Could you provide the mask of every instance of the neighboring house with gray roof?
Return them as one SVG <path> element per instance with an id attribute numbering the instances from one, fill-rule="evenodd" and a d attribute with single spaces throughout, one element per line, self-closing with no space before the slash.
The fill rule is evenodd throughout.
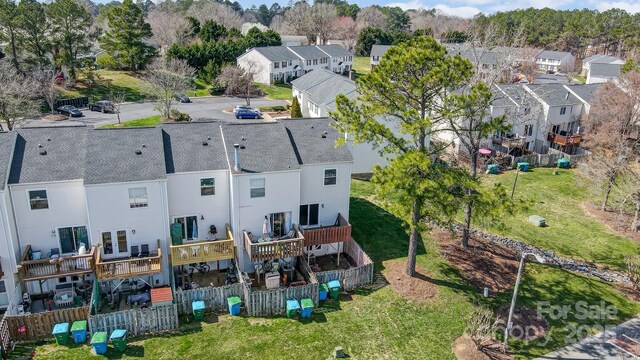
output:
<path id="1" fill-rule="evenodd" d="M 311 71 L 321 69 L 327 69 L 337 73 L 343 73 L 351 70 L 354 55 L 339 45 L 304 45 L 302 46 L 276 46 L 252 48 L 237 58 L 238 66 L 255 74 L 254 78 L 256 82 L 268 85 L 280 81 L 287 83 L 290 79 L 299 77 Z"/>
<path id="2" fill-rule="evenodd" d="M 370 54 L 370 70 L 372 70 L 381 63 L 379 62 L 390 47 L 391 49 L 391 45 L 373 45 Z"/>
<path id="3" fill-rule="evenodd" d="M 603 83 L 618 78 L 620 74 L 620 70 L 625 61 L 620 58 L 613 56 L 597 54 L 584 59 L 582 63 L 582 74 L 586 79 L 586 84 L 590 84 Z"/>
<path id="4" fill-rule="evenodd" d="M 328 70 L 324 69 L 318 71 L 314 71 L 304 75 L 291 81 L 292 89 L 292 95 L 297 98 L 299 103 L 301 107 L 306 106 L 308 99 L 306 91 L 310 88 L 335 76 L 335 74 Z M 305 113 L 303 108 L 303 117 Z M 306 113 L 308 117 L 308 110 Z"/>
<path id="5" fill-rule="evenodd" d="M 569 72 L 574 70 L 575 62 L 575 57 L 571 53 L 567 52 L 544 50 L 537 55 L 535 61 L 538 68 L 544 70 L 548 70 L 556 72 Z"/>
<path id="6" fill-rule="evenodd" d="M 355 94 L 355 83 L 350 79 L 327 70 L 321 70 L 306 74 L 292 82 L 292 94 L 298 98 L 303 116 L 316 118 L 329 116 L 329 109 L 328 105 L 334 103 L 336 97 L 340 94 L 348 95 Z"/>

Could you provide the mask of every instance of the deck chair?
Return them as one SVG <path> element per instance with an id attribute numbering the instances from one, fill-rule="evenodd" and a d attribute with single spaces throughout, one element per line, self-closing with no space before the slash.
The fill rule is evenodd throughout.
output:
<path id="1" fill-rule="evenodd" d="M 140 256 L 139 247 L 136 245 L 132 245 L 131 248 L 131 257 L 138 257 Z"/>
<path id="2" fill-rule="evenodd" d="M 149 246 L 148 244 L 144 244 L 142 245 L 141 246 L 140 257 L 149 257 L 150 255 Z"/>
<path id="3" fill-rule="evenodd" d="M 60 250 L 57 248 L 52 248 L 50 252 L 51 253 L 50 258 L 56 258 L 60 256 Z"/>

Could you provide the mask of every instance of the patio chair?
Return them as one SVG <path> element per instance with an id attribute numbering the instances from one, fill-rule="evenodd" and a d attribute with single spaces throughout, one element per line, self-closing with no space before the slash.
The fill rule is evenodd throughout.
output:
<path id="1" fill-rule="evenodd" d="M 140 256 L 139 247 L 136 245 L 132 245 L 131 248 L 131 257 L 138 257 Z"/>
<path id="2" fill-rule="evenodd" d="M 144 244 L 142 245 L 141 246 L 140 257 L 149 257 L 150 255 L 149 246 L 148 244 Z"/>
<path id="3" fill-rule="evenodd" d="M 50 258 L 56 258 L 60 256 L 60 250 L 57 248 L 52 248 L 50 252 Z"/>

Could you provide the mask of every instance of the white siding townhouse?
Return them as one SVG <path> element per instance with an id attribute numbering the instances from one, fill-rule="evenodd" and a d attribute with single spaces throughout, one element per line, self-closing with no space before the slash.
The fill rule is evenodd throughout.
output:
<path id="1" fill-rule="evenodd" d="M 603 83 L 617 78 L 620 74 L 620 70 L 624 62 L 622 59 L 614 56 L 604 55 L 597 54 L 584 59 L 582 63 L 582 74 L 586 79 L 586 84 L 590 84 Z"/>
<path id="2" fill-rule="evenodd" d="M 248 71 L 256 73 L 255 81 L 267 85 L 280 81 L 289 82 L 291 78 L 296 78 L 314 70 L 325 69 L 341 73 L 350 71 L 353 61 L 353 54 L 338 45 L 307 45 L 303 46 L 276 46 L 252 48 L 237 58 L 238 66 Z"/>
<path id="3" fill-rule="evenodd" d="M 390 47 L 391 49 L 391 45 L 373 45 L 370 54 L 370 70 L 372 70 L 381 63 L 379 62 Z"/>
<path id="4" fill-rule="evenodd" d="M 303 121 L 294 120 L 268 123 L 223 124 L 216 122 L 198 122 L 179 124 L 166 124 L 153 128 L 98 129 L 82 126 L 66 127 L 22 128 L 10 133 L 0 133 L 0 264 L 2 268 L 0 283 L 0 307 L 10 307 L 12 312 L 18 311 L 22 291 L 35 295 L 83 286 L 94 279 L 99 281 L 103 290 L 127 288 L 132 280 L 154 286 L 169 285 L 171 265 L 190 263 L 195 251 L 209 251 L 213 240 L 228 239 L 227 223 L 233 239 L 225 260 L 213 262 L 211 267 L 228 268 L 230 259 L 237 258 L 242 271 L 253 271 L 254 260 L 249 248 L 260 245 L 248 242 L 245 233 L 262 234 L 265 218 L 269 221 L 269 237 L 286 238 L 296 223 L 299 230 L 334 225 L 338 217 L 348 220 L 352 157 L 348 147 L 334 147 L 338 133 L 330 124 L 332 119 L 322 118 Z M 339 241 L 304 250 L 319 255 L 341 251 Z"/>
<path id="5" fill-rule="evenodd" d="M 556 72 L 563 71 L 561 72 L 573 71 L 575 64 L 575 57 L 571 53 L 567 52 L 544 50 L 537 55 L 535 61 L 538 68 L 544 70 L 550 70 Z"/>

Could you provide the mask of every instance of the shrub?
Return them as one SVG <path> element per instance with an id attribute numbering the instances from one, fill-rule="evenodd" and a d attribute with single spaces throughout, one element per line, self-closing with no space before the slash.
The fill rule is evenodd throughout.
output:
<path id="1" fill-rule="evenodd" d="M 191 117 L 189 115 L 185 113 L 181 113 L 179 110 L 175 109 L 171 109 L 170 114 L 170 118 L 177 122 L 187 122 L 191 121 Z"/>
<path id="2" fill-rule="evenodd" d="M 297 97 L 294 96 L 292 102 L 290 116 L 292 118 L 299 118 L 303 117 L 303 114 L 302 114 L 300 105 L 298 101 Z"/>

